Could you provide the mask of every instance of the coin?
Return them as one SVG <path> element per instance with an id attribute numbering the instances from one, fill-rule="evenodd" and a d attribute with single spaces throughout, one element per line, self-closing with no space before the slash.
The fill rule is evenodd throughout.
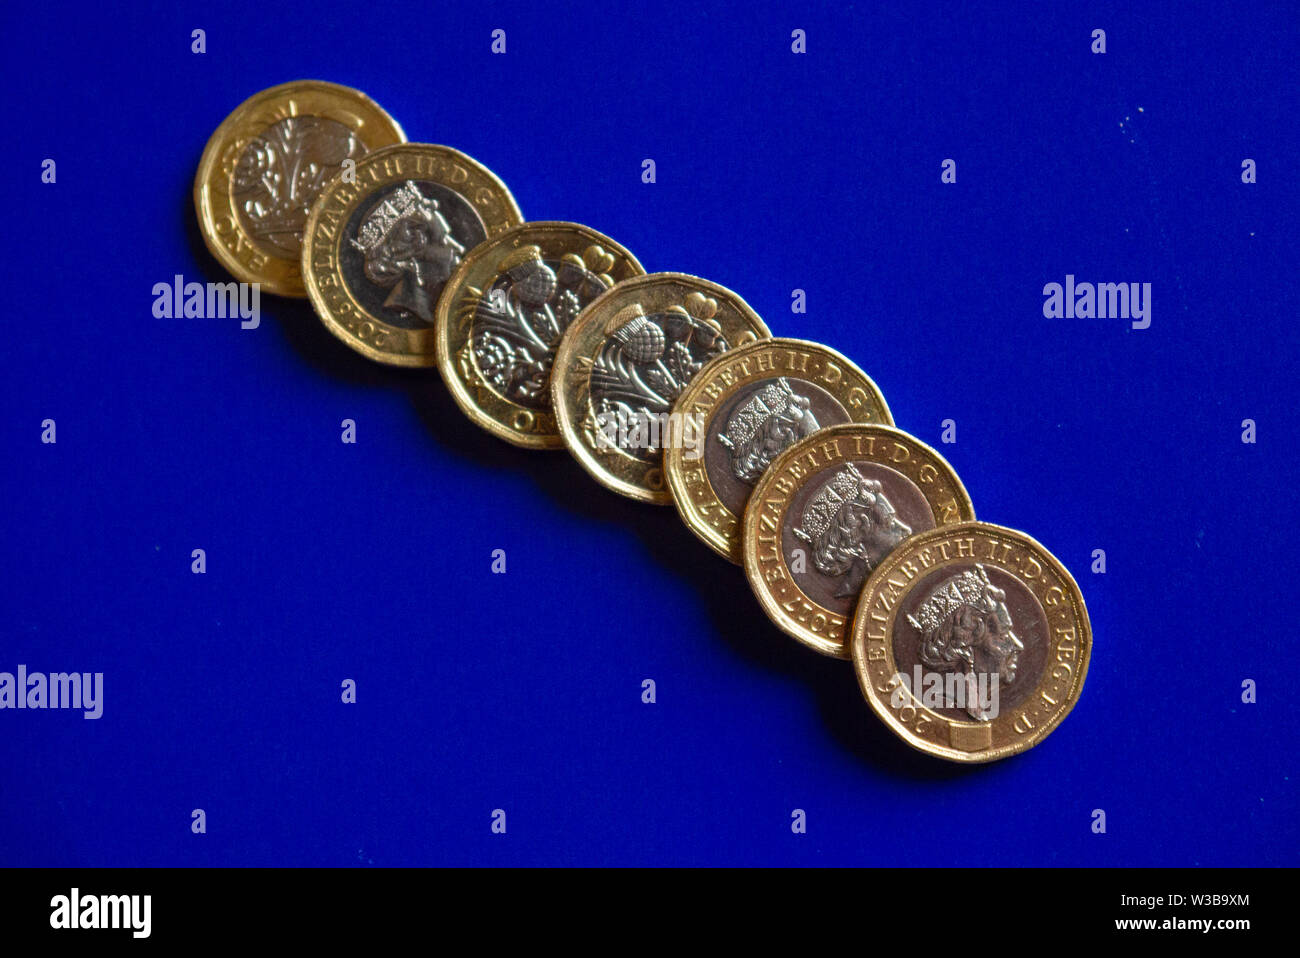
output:
<path id="1" fill-rule="evenodd" d="M 673 409 L 691 424 L 683 426 L 683 442 L 670 442 L 664 452 L 664 472 L 677 509 L 688 527 L 717 553 L 740 565 L 742 559 L 740 518 L 755 483 L 779 452 L 823 427 L 851 422 L 893 424 L 887 405 L 874 383 L 850 360 L 826 346 L 796 339 L 778 338 L 753 342 L 712 359 L 682 392 Z"/>
<path id="2" fill-rule="evenodd" d="M 560 222 L 533 222 L 517 227 L 479 245 L 461 261 L 440 298 L 435 326 L 438 367 L 457 404 L 477 424 L 510 443 L 529 448 L 558 448 L 564 444 L 555 420 L 549 387 L 551 367 L 561 336 L 585 306 L 617 282 L 645 273 L 633 255 L 608 237 L 579 224 Z"/>
<path id="3" fill-rule="evenodd" d="M 886 425 L 849 423 L 825 428 L 795 443 L 777 457 L 755 485 L 744 514 L 742 549 L 745 572 L 764 610 L 788 635 L 826 655 L 848 659 L 848 626 L 866 577 L 891 551 L 912 534 L 974 518 L 972 504 L 958 476 L 938 452 L 907 433 Z"/>
<path id="4" fill-rule="evenodd" d="M 218 126 L 203 151 L 194 185 L 194 199 L 202 236 L 210 251 L 238 281 L 258 284 L 267 292 L 293 297 L 305 297 L 301 268 L 302 237 L 310 208 L 325 184 L 344 168 L 345 161 L 357 161 L 372 150 L 406 141 L 402 129 L 382 108 L 356 89 L 320 81 L 297 81 L 266 89 L 244 101 Z"/>
<path id="5" fill-rule="evenodd" d="M 358 163 L 352 181 L 339 176 L 323 190 L 308 219 L 302 253 L 305 284 L 315 310 L 330 331 L 354 349 L 372 359 L 392 365 L 426 367 L 436 364 L 434 328 L 438 299 L 448 279 L 469 252 L 480 243 L 523 222 L 512 195 L 494 174 L 471 158 L 449 147 L 429 144 L 403 144 L 372 152 Z"/>
<path id="6" fill-rule="evenodd" d="M 663 477 L 662 449 L 669 432 L 673 403 L 706 362 L 727 350 L 771 335 L 758 315 L 734 292 L 698 277 L 677 273 L 656 273 L 619 282 L 588 305 L 566 331 L 556 355 L 551 382 L 554 413 L 566 447 L 601 484 L 627 497 L 655 504 L 666 504 L 672 500 Z"/>
<path id="7" fill-rule="evenodd" d="M 1057 727 L 1078 700 L 1088 667 L 1093 636 L 1082 594 L 1066 568 L 1041 545 L 1024 533 L 979 521 L 947 525 L 912 537 L 893 551 L 871 575 L 861 597 L 852 628 L 850 645 L 860 686 L 875 713 L 908 744 L 928 754 L 958 762 L 988 762 L 1032 748 Z"/>

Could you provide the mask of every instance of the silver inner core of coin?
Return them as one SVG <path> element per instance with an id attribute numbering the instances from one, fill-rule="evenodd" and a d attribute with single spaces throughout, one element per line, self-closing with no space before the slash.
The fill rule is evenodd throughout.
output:
<path id="1" fill-rule="evenodd" d="M 709 482 L 719 500 L 735 515 L 742 514 L 753 486 L 774 459 L 789 446 L 821 428 L 849 422 L 851 417 L 835 397 L 815 384 L 791 375 L 760 380 L 741 389 L 716 409 L 708 424 L 704 455 Z"/>
<path id="2" fill-rule="evenodd" d="M 246 146 L 235 166 L 232 178 L 232 191 L 241 226 L 260 245 L 278 257 L 295 258 L 301 253 L 303 231 L 310 208 L 325 185 L 341 170 L 344 159 L 359 159 L 369 151 L 348 127 L 334 120 L 312 116 L 286 117 L 267 128 Z"/>
<path id="3" fill-rule="evenodd" d="M 455 190 L 428 180 L 408 180 L 390 184 L 367 196 L 355 209 L 344 230 L 339 259 L 345 283 L 366 311 L 392 325 L 414 329 L 433 325 L 439 294 L 467 251 L 486 239 L 486 228 L 471 204 Z"/>
<path id="4" fill-rule="evenodd" d="M 784 552 L 792 577 L 801 590 L 818 604 L 848 618 L 852 611 L 867 575 L 907 536 L 936 527 L 931 509 L 921 490 L 907 477 L 893 469 L 868 461 L 853 461 L 823 470 L 794 493 L 782 533 Z"/>
<path id="5" fill-rule="evenodd" d="M 923 690 L 915 687 L 918 667 L 923 684 L 938 684 L 928 676 L 935 675 L 944 681 L 945 694 L 935 712 L 954 720 L 988 722 L 1027 699 L 1038 685 L 1046 665 L 1048 623 L 1041 605 L 1031 590 L 1011 574 L 992 565 L 970 562 L 937 570 L 920 579 L 900 602 L 892 642 L 897 670 L 909 679 L 918 698 Z M 964 694 L 948 696 L 960 687 Z M 990 695 L 996 680 L 996 695 Z"/>
<path id="6" fill-rule="evenodd" d="M 545 260 L 538 256 L 504 270 L 484 293 L 475 310 L 470 339 L 475 362 L 483 378 L 497 394 L 514 403 L 538 410 L 551 409 L 549 382 L 550 372 L 560 337 L 584 307 L 608 287 L 601 278 L 578 262 Z"/>
<path id="7" fill-rule="evenodd" d="M 615 318 L 615 325 L 593 362 L 589 380 L 591 408 L 599 422 L 618 427 L 618 448 L 629 456 L 654 462 L 669 434 L 667 418 L 673 403 L 704 364 L 730 347 L 717 326 L 697 319 L 679 307 L 647 315 L 638 303 L 623 309 Z"/>

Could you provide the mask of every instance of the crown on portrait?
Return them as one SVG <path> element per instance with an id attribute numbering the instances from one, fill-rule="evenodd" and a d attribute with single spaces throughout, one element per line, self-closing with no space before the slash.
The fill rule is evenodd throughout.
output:
<path id="1" fill-rule="evenodd" d="M 750 440 L 769 418 L 786 410 L 795 394 L 785 377 L 781 377 L 774 383 L 769 383 L 730 417 L 724 434 L 718 436 L 720 444 L 730 449 Z"/>
<path id="2" fill-rule="evenodd" d="M 863 484 L 879 492 L 879 483 L 871 483 L 861 475 L 853 464 L 848 464 L 838 471 L 833 478 L 822 487 L 805 509 L 802 516 L 802 528 L 795 528 L 794 534 L 806 542 L 811 543 L 828 529 L 840 507 L 845 502 L 854 498 Z"/>
<path id="3" fill-rule="evenodd" d="M 393 226 L 406 215 L 417 209 L 438 210 L 437 199 L 423 196 L 413 181 L 407 181 L 369 214 L 358 231 L 358 238 L 350 241 L 354 247 L 367 253 L 382 243 Z"/>
<path id="4" fill-rule="evenodd" d="M 953 611 L 967 605 L 984 609 L 990 589 L 1000 594 L 992 584 L 983 565 L 977 563 L 974 570 L 967 570 L 946 582 L 925 600 L 914 615 L 907 616 L 909 622 L 923 633 L 933 632 Z"/>

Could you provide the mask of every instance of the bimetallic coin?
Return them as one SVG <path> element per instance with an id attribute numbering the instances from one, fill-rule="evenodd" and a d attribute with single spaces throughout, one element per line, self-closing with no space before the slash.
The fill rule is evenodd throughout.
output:
<path id="1" fill-rule="evenodd" d="M 686 525 L 719 554 L 738 564 L 742 561 L 740 517 L 754 485 L 773 460 L 790 445 L 825 427 L 852 422 L 893 424 L 886 402 L 874 383 L 847 358 L 823 345 L 794 339 L 774 338 L 734 349 L 710 361 L 682 392 L 673 410 L 693 423 L 684 430 L 684 442 L 671 442 L 664 452 L 664 472 L 674 502 Z"/>
<path id="2" fill-rule="evenodd" d="M 565 333 L 556 356 L 551 381 L 553 409 L 566 447 L 599 482 L 624 496 L 655 504 L 666 504 L 672 500 L 663 475 L 663 447 L 672 430 L 671 417 L 673 404 L 705 363 L 728 350 L 771 335 L 758 315 L 734 292 L 697 277 L 675 273 L 657 273 L 620 282 L 586 307 Z"/>
<path id="3" fill-rule="evenodd" d="M 753 489 L 744 513 L 742 550 L 745 572 L 764 610 L 780 628 L 799 641 L 824 654 L 848 659 L 848 630 L 858 598 L 868 575 L 901 543 L 914 534 L 974 518 L 972 504 L 958 476 L 938 452 L 907 433 L 886 425 L 848 423 L 821 430 L 789 447 L 768 467 Z"/>
<path id="4" fill-rule="evenodd" d="M 439 371 L 459 406 L 477 424 L 510 443 L 529 448 L 557 448 L 564 445 L 551 406 L 550 371 L 561 336 L 586 306 L 617 282 L 645 273 L 635 257 L 613 240 L 584 226 L 562 222 L 526 223 L 478 246 L 463 259 L 440 297 L 435 327 Z"/>
<path id="5" fill-rule="evenodd" d="M 496 176 L 471 158 L 449 147 L 427 144 L 404 144 L 373 152 L 358 163 L 352 181 L 339 176 L 324 189 L 309 216 L 302 251 L 303 272 L 311 302 L 328 329 L 354 349 L 372 359 L 393 365 L 427 367 L 436 364 L 434 326 L 439 297 L 449 278 L 473 247 L 522 223 L 522 217 L 511 194 Z"/>
<path id="6" fill-rule="evenodd" d="M 351 161 L 357 161 L 373 150 L 406 141 L 400 126 L 381 108 L 358 90 L 322 81 L 296 81 L 264 90 L 242 103 L 218 127 L 204 149 L 195 180 L 194 199 L 203 238 L 211 253 L 241 282 L 259 283 L 265 291 L 295 298 L 306 296 L 301 269 L 301 247 L 309 211 L 325 185 Z"/>
<path id="7" fill-rule="evenodd" d="M 1042 741 L 1063 720 L 1079 698 L 1090 660 L 1091 630 L 1082 594 L 1067 570 L 1042 545 L 1023 533 L 979 521 L 944 526 L 912 537 L 895 549 L 871 575 L 856 610 L 850 645 L 861 689 L 876 714 L 909 745 L 929 754 L 956 762 L 987 762 L 1025 751 Z"/>

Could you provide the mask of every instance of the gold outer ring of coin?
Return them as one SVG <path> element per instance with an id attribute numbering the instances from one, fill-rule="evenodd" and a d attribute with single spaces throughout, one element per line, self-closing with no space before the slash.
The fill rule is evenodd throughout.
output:
<path id="1" fill-rule="evenodd" d="M 591 377 L 594 368 L 601 368 L 601 350 L 612 346 L 614 328 L 626 329 L 637 313 L 647 316 L 671 313 L 692 324 L 692 328 L 720 333 L 728 349 L 771 336 L 761 318 L 734 291 L 698 277 L 680 273 L 654 273 L 623 281 L 592 301 L 565 332 L 554 362 L 551 380 L 553 409 L 567 448 L 599 483 L 622 495 L 643 502 L 661 505 L 671 503 L 671 494 L 663 480 L 662 455 L 635 456 L 607 443 L 592 402 Z M 652 353 L 656 344 L 640 340 Z"/>
<path id="2" fill-rule="evenodd" d="M 834 466 L 856 462 L 872 463 L 901 475 L 924 500 L 933 522 L 940 527 L 974 519 L 974 509 L 959 476 L 940 454 L 914 436 L 888 425 L 847 423 L 820 430 L 787 448 L 764 472 L 752 492 L 744 515 L 742 547 L 745 573 L 763 609 L 777 626 L 800 642 L 825 655 L 848 660 L 852 610 L 843 615 L 812 598 L 796 583 L 782 544 L 788 510 L 810 472 L 821 473 Z M 808 574 L 815 574 L 813 546 L 805 547 Z"/>
<path id="3" fill-rule="evenodd" d="M 239 282 L 256 283 L 267 292 L 288 297 L 306 298 L 299 255 L 285 256 L 269 250 L 247 231 L 236 207 L 232 187 L 233 171 L 251 141 L 275 124 L 287 118 L 310 116 L 333 120 L 350 130 L 369 152 L 407 140 L 399 124 L 376 103 L 358 90 L 324 81 L 302 80 L 267 88 L 241 103 L 214 131 L 203 152 L 194 183 L 194 200 L 201 233 L 210 252 Z"/>
<path id="4" fill-rule="evenodd" d="M 1092 631 L 1082 594 L 1069 572 L 1045 547 L 1024 533 L 981 521 L 944 526 L 912 537 L 891 553 L 869 577 L 858 605 L 850 644 L 859 684 L 873 711 L 907 744 L 930 755 L 960 763 L 989 762 L 1022 752 L 1039 743 L 1059 725 L 1079 699 L 1090 661 Z M 997 716 L 983 722 L 952 708 L 942 713 L 922 702 L 929 680 L 923 677 L 920 697 L 912 694 L 917 664 L 906 687 L 899 678 L 895 630 L 904 627 L 923 637 L 931 628 L 941 635 L 943 615 L 952 616 L 955 604 L 972 600 L 988 604 L 976 611 L 985 616 L 1029 608 L 1019 622 L 1009 615 L 1010 627 L 1023 647 L 1015 682 L 1029 682 L 1027 658 L 1040 662 L 1038 681 L 1026 691 L 1016 688 L 1017 698 L 999 708 Z M 992 582 L 1002 582 L 1002 599 L 983 590 Z M 900 612 L 918 620 L 898 622 Z M 1006 586 L 1019 581 L 1024 593 Z M 998 637 L 1006 648 L 1004 630 Z"/>
<path id="5" fill-rule="evenodd" d="M 483 227 L 487 240 L 523 223 L 523 217 L 511 194 L 499 178 L 479 162 L 452 148 L 436 144 L 408 143 L 387 147 L 369 154 L 357 163 L 353 183 L 337 176 L 325 187 L 309 215 L 303 241 L 302 264 L 305 285 L 313 307 L 325 326 L 348 346 L 375 361 L 402 367 L 433 367 L 437 362 L 432 309 L 426 326 L 409 328 L 390 322 L 361 303 L 343 273 L 341 247 L 347 239 L 344 228 L 357 206 L 378 190 L 405 181 L 434 183 L 459 195 L 472 208 Z"/>
<path id="6" fill-rule="evenodd" d="M 685 524 L 715 552 L 737 565 L 743 562 L 741 517 L 732 512 L 714 487 L 707 464 L 708 444 L 716 415 L 725 410 L 730 400 L 743 389 L 780 377 L 788 381 L 811 383 L 838 403 L 848 422 L 894 424 L 885 399 L 872 380 L 847 357 L 821 344 L 792 338 L 760 340 L 729 351 L 709 362 L 693 379 L 673 406 L 681 415 L 680 428 L 689 415 L 701 418 L 695 456 L 688 456 L 685 442 L 671 442 L 664 452 L 664 473 L 675 504 Z"/>
<path id="7" fill-rule="evenodd" d="M 606 288 L 645 272 L 634 256 L 611 238 L 580 224 L 565 222 L 528 222 L 479 245 L 466 256 L 447 283 L 439 300 L 435 326 L 438 369 L 459 407 L 473 422 L 498 437 L 524 448 L 555 449 L 565 445 L 550 405 L 549 370 L 542 385 L 548 408 L 529 407 L 504 396 L 484 377 L 471 342 L 475 317 L 486 290 L 493 285 L 511 255 L 529 252 L 551 262 L 576 257 L 583 269 L 601 279 Z M 552 360 L 558 343 L 551 343 Z"/>

